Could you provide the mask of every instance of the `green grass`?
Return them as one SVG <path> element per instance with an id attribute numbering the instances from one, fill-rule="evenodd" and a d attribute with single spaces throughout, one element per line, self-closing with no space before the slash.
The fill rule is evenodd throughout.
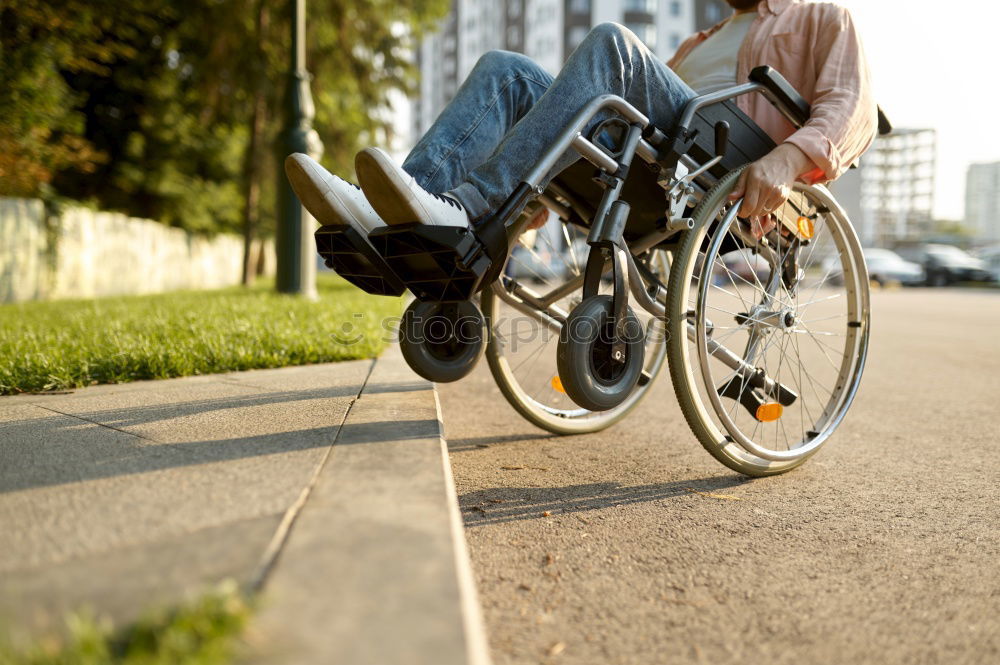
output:
<path id="1" fill-rule="evenodd" d="M 321 274 L 318 279 L 319 301 L 312 301 L 276 294 L 269 284 L 243 288 L 84 300 L 0 305 L 0 395 L 76 388 L 99 383 L 110 383 L 375 357 L 388 339 L 384 321 L 401 313 L 401 299 L 369 296 L 332 274 Z"/>
<path id="2" fill-rule="evenodd" d="M 193 602 L 172 611 L 152 614 L 125 630 L 114 631 L 109 624 L 84 615 L 74 615 L 68 619 L 69 638 L 65 640 L 46 640 L 26 648 L 16 649 L 7 647 L 0 649 L 0 665 L 175 665 L 181 663 L 195 665 L 218 665 L 231 662 L 239 643 L 239 639 L 251 615 L 251 604 L 236 589 L 235 585 L 229 583 Z"/>

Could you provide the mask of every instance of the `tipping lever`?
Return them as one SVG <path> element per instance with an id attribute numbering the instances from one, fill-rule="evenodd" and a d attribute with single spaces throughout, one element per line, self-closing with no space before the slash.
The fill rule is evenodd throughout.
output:
<path id="1" fill-rule="evenodd" d="M 724 158 L 728 145 L 730 126 L 727 121 L 720 121 L 715 124 L 715 155 Z"/>

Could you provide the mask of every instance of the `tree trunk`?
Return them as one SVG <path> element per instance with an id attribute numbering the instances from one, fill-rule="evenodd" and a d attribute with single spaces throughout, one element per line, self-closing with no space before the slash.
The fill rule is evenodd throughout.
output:
<path id="1" fill-rule="evenodd" d="M 244 172 L 245 190 L 245 197 L 243 225 L 244 250 L 242 283 L 246 286 L 252 285 L 257 274 L 255 244 L 257 239 L 259 224 L 261 183 L 259 161 L 261 157 L 260 148 L 263 141 L 263 132 L 266 122 L 266 98 L 262 91 L 256 90 L 252 115 L 250 136 Z"/>
<path id="2" fill-rule="evenodd" d="M 260 254 L 257 250 L 260 213 L 261 172 L 260 161 L 262 157 L 261 152 L 267 120 L 267 99 L 264 87 L 265 83 L 260 74 L 264 71 L 264 58 L 263 43 L 268 21 L 268 13 L 266 2 L 262 1 L 257 4 L 255 34 L 257 47 L 255 55 L 258 65 L 254 79 L 254 100 L 250 125 L 250 134 L 244 162 L 244 181 L 245 185 L 244 198 L 243 235 L 244 243 L 242 285 L 251 286 L 259 273 L 258 264 Z"/>

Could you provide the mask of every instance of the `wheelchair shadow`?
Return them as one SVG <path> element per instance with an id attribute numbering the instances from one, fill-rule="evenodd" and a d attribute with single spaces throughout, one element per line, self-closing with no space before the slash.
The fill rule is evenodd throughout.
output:
<path id="1" fill-rule="evenodd" d="M 544 434 L 528 433 L 530 434 L 492 435 L 454 439 L 447 439 L 447 446 L 450 453 L 489 448 L 494 445 L 530 441 L 542 441 L 546 439 L 559 439 L 566 438 L 553 434 Z"/>
<path id="2" fill-rule="evenodd" d="M 612 482 L 597 483 L 559 487 L 525 487 L 493 488 L 467 493 L 458 498 L 465 526 L 470 527 L 546 517 L 546 511 L 552 516 L 600 509 L 609 507 L 662 500 L 702 493 L 712 493 L 753 482 L 751 478 L 734 475 L 682 480 L 658 484 L 635 486 L 625 486 Z"/>

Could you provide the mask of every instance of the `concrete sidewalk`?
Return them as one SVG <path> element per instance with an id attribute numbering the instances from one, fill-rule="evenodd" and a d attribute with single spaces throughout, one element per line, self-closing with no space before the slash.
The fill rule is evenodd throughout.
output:
<path id="1" fill-rule="evenodd" d="M 377 621 L 396 627 L 404 662 L 484 662 L 485 648 L 451 479 L 433 387 L 408 371 L 394 346 L 381 359 L 89 388 L 59 395 L 28 395 L 0 398 L 0 527 L 5 535 L 0 554 L 0 622 L 15 636 L 37 636 L 60 630 L 65 613 L 87 607 L 122 624 L 153 608 L 173 605 L 228 577 L 263 591 L 264 609 L 251 633 L 264 661 L 280 661 L 295 649 L 295 662 L 378 662 L 357 659 L 365 655 L 391 655 L 383 641 L 366 651 L 363 629 Z"/>

